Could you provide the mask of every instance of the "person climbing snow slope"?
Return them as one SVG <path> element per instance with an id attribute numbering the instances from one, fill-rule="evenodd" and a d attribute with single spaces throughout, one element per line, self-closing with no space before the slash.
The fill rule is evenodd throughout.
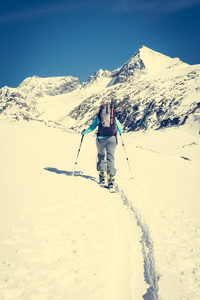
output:
<path id="1" fill-rule="evenodd" d="M 115 159 L 114 154 L 116 149 L 117 143 L 117 132 L 122 133 L 123 129 L 121 124 L 118 119 L 114 116 L 114 112 L 113 105 L 108 102 L 100 106 L 99 111 L 96 117 L 89 128 L 83 130 L 82 133 L 84 135 L 90 133 L 95 130 L 98 125 L 98 129 L 96 142 L 98 154 L 97 155 L 98 160 L 97 163 L 97 169 L 99 172 L 99 182 L 101 186 L 105 186 L 106 182 L 106 174 L 107 178 L 108 187 L 111 192 L 115 192 L 115 176 L 116 172 L 115 163 Z"/>

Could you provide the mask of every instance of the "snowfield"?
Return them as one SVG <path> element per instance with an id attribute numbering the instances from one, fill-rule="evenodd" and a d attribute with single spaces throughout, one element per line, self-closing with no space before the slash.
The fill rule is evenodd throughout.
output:
<path id="1" fill-rule="evenodd" d="M 97 183 L 95 135 L 91 134 L 84 137 L 74 178 L 72 175 L 81 135 L 47 126 L 40 122 L 10 122 L 6 120 L 0 120 L 0 177 L 0 296 L 1 300 L 83 300 L 128 300 L 151 299 L 174 300 L 200 300 L 200 294 L 200 203 L 199 189 L 200 173 L 200 143 L 199 139 L 200 121 L 194 117 L 183 126 L 154 131 L 131 133 L 122 135 L 134 178 L 130 179 L 130 174 L 123 147 L 119 136 L 116 154 L 117 180 L 120 192 L 111 195 L 108 190 L 99 187 Z"/>

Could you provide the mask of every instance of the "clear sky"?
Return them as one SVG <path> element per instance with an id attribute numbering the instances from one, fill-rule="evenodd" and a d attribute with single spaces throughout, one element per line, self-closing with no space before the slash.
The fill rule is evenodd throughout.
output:
<path id="1" fill-rule="evenodd" d="M 37 75 L 41 77 L 58 76 L 65 76 L 69 75 L 78 77 L 82 82 L 100 68 L 112 71 L 125 63 L 138 49 L 142 45 L 172 57 L 179 57 L 182 61 L 192 64 L 200 64 L 200 0 L 69 0 L 7 0 L 1 2 L 0 17 L 0 88 L 5 85 L 15 87 L 27 77 Z"/>

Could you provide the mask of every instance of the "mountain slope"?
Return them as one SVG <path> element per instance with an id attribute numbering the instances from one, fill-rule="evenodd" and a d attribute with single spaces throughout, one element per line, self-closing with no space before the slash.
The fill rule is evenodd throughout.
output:
<path id="1" fill-rule="evenodd" d="M 75 82 L 71 90 L 63 87 L 63 80 L 59 78 L 41 79 L 35 76 L 26 80 L 16 89 L 5 87 L 0 90 L 0 126 L 0 178 L 0 246 L 1 250 L 0 273 L 0 298 L 7 300 L 47 299 L 64 300 L 79 300 L 83 298 L 90 300 L 132 300 L 145 299 L 180 300 L 185 299 L 196 300 L 200 298 L 199 278 L 200 274 L 199 254 L 200 238 L 199 206 L 200 156 L 199 132 L 200 128 L 200 65 L 190 66 L 177 59 L 170 58 L 142 46 L 133 57 L 121 67 L 113 71 L 99 70 L 84 83 L 80 85 L 78 80 L 65 79 L 66 84 Z M 97 183 L 95 134 L 84 136 L 74 178 L 72 177 L 75 160 L 81 138 L 80 129 L 89 125 L 96 114 L 100 103 L 111 100 L 115 102 L 116 114 L 128 132 L 123 137 L 134 179 L 130 181 L 130 175 L 126 157 L 119 136 L 116 154 L 117 181 L 120 193 L 112 195 L 105 189 L 100 188 Z M 62 126 L 63 131 L 45 126 L 44 122 L 50 122 L 55 127 Z M 19 119 L 34 120 L 42 122 L 26 122 Z"/>
<path id="2" fill-rule="evenodd" d="M 69 77 L 47 78 L 40 79 L 36 76 L 28 78 L 21 83 L 17 89 L 13 89 L 5 87 L 0 90 L 0 117 L 3 118 L 11 117 L 29 119 L 37 119 L 43 121 L 51 121 L 80 130 L 84 127 L 89 125 L 97 113 L 99 105 L 103 102 L 114 100 L 116 111 L 116 115 L 127 131 L 155 129 L 171 126 L 183 125 L 189 117 L 197 121 L 200 117 L 200 103 L 199 99 L 200 85 L 200 65 L 191 66 L 182 62 L 177 58 L 171 58 L 146 47 L 142 46 L 124 65 L 113 71 L 109 71 L 100 69 L 84 83 L 80 84 L 77 78 Z"/>
<path id="3" fill-rule="evenodd" d="M 199 173 L 200 155 L 199 137 L 186 131 L 187 126 L 156 131 L 141 132 L 124 134 L 124 140 L 134 178 L 130 181 L 130 175 L 120 138 L 116 152 L 117 180 L 120 192 L 116 194 L 110 194 L 107 189 L 100 188 L 97 182 L 95 137 L 91 134 L 84 137 L 74 178 L 72 175 L 81 135 L 50 128 L 39 122 L 30 122 L 20 121 L 15 123 L 1 120 L 0 138 L 1 142 L 0 153 L 0 245 L 1 252 L 0 269 L 0 299 L 9 300 L 45 299 L 64 300 L 78 300 L 82 299 L 93 300 L 150 300 L 168 300 L 199 299 L 200 293 L 199 279 L 200 273 L 199 254 L 200 238 Z"/>
<path id="4" fill-rule="evenodd" d="M 10 88 L 6 86 L 0 89 L 0 116 L 4 118 L 9 117 L 18 119 L 22 118 L 27 120 L 32 119 L 39 118 L 42 112 L 41 109 L 38 109 L 38 104 L 43 102 L 43 99 L 48 96 L 65 95 L 75 90 L 80 87 L 79 79 L 71 76 L 61 77 L 41 78 L 37 76 L 33 76 L 25 79 L 17 88 Z"/>
<path id="5" fill-rule="evenodd" d="M 171 58 L 162 54 L 152 50 L 142 45 L 130 59 L 129 61 L 124 64 L 121 68 L 115 71 L 113 71 L 113 75 L 117 78 L 115 78 L 115 84 L 120 83 L 127 82 L 128 79 L 132 79 L 133 76 L 137 78 L 138 77 L 145 74 L 150 75 L 162 72 L 163 70 L 176 67 L 181 67 L 186 66 L 188 65 L 182 62 L 181 62 L 179 58 Z"/>
<path id="6" fill-rule="evenodd" d="M 200 116 L 199 88 L 200 84 L 200 66 L 189 66 L 183 63 L 167 65 L 163 70 L 156 73 L 147 72 L 143 75 L 144 70 L 140 70 L 140 75 L 129 75 L 126 82 L 112 85 L 91 96 L 86 99 L 70 113 L 70 116 L 76 120 L 78 120 L 77 127 L 86 126 L 90 124 L 98 110 L 98 106 L 105 101 L 114 101 L 116 110 L 116 115 L 120 121 L 128 131 L 144 129 L 155 129 L 168 126 L 181 125 L 192 115 Z"/>
<path id="7" fill-rule="evenodd" d="M 41 78 L 37 76 L 33 76 L 33 77 L 26 78 L 18 87 L 18 91 L 19 89 L 21 93 L 27 94 L 31 94 L 36 97 L 41 97 L 45 95 L 48 95 L 53 96 L 65 93 L 68 93 L 79 87 L 80 85 L 79 79 L 71 76 L 61 77 L 59 77 Z"/>
<path id="8" fill-rule="evenodd" d="M 45 299 L 66 300 L 78 300 L 82 299 L 95 300 L 121 300 L 125 298 L 131 300 L 142 299 L 142 295 L 146 293 L 148 286 L 144 279 L 143 259 L 140 240 L 140 229 L 117 194 L 110 194 L 108 190 L 99 187 L 96 180 L 95 161 L 95 144 L 92 139 L 88 150 L 88 143 L 84 143 L 81 151 L 79 163 L 74 178 L 72 174 L 76 149 L 79 143 L 79 135 L 67 133 L 54 128 L 50 128 L 39 122 L 28 122 L 21 121 L 14 124 L 1 120 L 0 175 L 2 179 L 0 183 L 0 224 L 0 247 L 1 251 L 0 272 L 0 299 L 9 300 Z"/>

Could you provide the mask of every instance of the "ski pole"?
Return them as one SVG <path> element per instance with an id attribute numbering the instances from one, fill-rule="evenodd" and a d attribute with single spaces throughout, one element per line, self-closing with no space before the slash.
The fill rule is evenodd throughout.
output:
<path id="1" fill-rule="evenodd" d="M 83 133 L 82 136 L 80 144 L 77 155 L 75 163 L 73 173 L 73 177 L 75 173 L 75 170 L 77 163 L 80 152 L 81 146 L 83 141 L 84 135 Z"/>
<path id="2" fill-rule="evenodd" d="M 130 171 L 130 175 L 131 175 L 130 179 L 133 179 L 132 172 L 128 157 L 126 151 L 126 150 L 122 136 L 121 132 L 120 134 L 121 140 L 122 141 L 122 145 L 124 149 L 125 155 L 128 165 Z"/>

